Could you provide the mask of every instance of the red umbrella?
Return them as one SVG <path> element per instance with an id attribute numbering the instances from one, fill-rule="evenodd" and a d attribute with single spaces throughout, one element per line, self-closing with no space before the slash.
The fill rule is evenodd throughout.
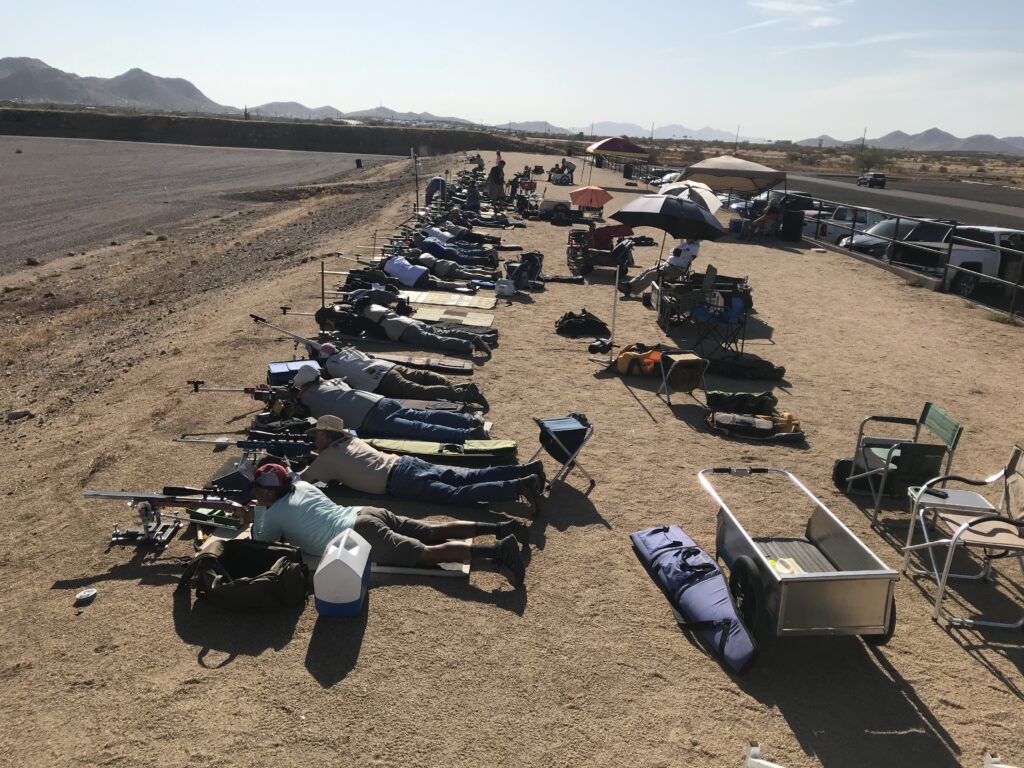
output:
<path id="1" fill-rule="evenodd" d="M 624 136 L 617 136 L 604 139 L 591 145 L 586 148 L 586 153 L 637 159 L 647 159 L 649 155 L 648 151 L 634 143 Z"/>
<path id="2" fill-rule="evenodd" d="M 569 195 L 571 202 L 582 207 L 589 208 L 601 208 L 614 197 L 601 187 L 592 185 L 573 190 Z"/>

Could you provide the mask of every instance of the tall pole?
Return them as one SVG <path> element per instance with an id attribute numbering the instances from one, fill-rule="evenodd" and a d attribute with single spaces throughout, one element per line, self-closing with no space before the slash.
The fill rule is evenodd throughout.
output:
<path id="1" fill-rule="evenodd" d="M 740 125 L 738 122 L 734 146 L 734 153 L 739 150 L 738 149 L 738 141 L 740 129 Z"/>
<path id="2" fill-rule="evenodd" d="M 419 209 L 419 188 L 418 165 L 417 157 L 414 148 L 410 148 L 410 156 L 413 162 L 414 174 L 414 186 L 415 202 L 414 213 Z"/>

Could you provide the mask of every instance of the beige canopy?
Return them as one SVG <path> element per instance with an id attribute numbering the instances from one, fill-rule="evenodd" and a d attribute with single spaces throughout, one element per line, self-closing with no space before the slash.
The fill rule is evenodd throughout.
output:
<path id="1" fill-rule="evenodd" d="M 752 162 L 729 156 L 722 156 L 704 160 L 688 167 L 684 173 L 683 179 L 705 183 L 715 191 L 732 191 L 746 193 L 757 193 L 771 188 L 786 180 L 786 173 Z"/>

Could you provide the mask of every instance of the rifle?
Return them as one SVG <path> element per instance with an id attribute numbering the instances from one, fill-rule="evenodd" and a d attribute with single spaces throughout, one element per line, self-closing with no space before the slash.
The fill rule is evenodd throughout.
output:
<path id="1" fill-rule="evenodd" d="M 166 485 L 160 493 L 148 492 L 97 490 L 88 490 L 84 492 L 85 497 L 126 500 L 136 513 L 140 523 L 139 528 L 123 529 L 115 523 L 111 537 L 111 544 L 123 544 L 150 545 L 162 550 L 170 542 L 183 523 L 190 523 L 237 531 L 243 527 L 238 515 L 248 507 L 224 496 L 222 490 L 206 488 L 202 489 Z M 165 514 L 161 511 L 164 507 L 181 507 L 186 509 L 186 515 Z"/>
<path id="2" fill-rule="evenodd" d="M 296 344 L 303 344 L 319 354 L 321 353 L 322 345 L 310 339 L 300 336 L 273 324 L 264 318 L 255 314 L 250 314 L 250 316 L 256 324 L 268 327 L 286 335 L 294 340 Z"/>
<path id="3" fill-rule="evenodd" d="M 268 385 L 260 385 L 253 387 L 230 387 L 206 386 L 205 380 L 197 379 L 191 379 L 186 382 L 191 388 L 193 393 L 242 393 L 251 395 L 254 400 L 267 403 L 277 400 L 284 400 L 293 399 L 295 392 L 294 388 L 287 386 L 272 387 Z"/>
<path id="4" fill-rule="evenodd" d="M 301 440 L 275 439 L 271 440 L 232 440 L 226 437 L 220 437 L 213 439 L 192 438 L 183 435 L 173 440 L 176 442 L 192 444 L 207 444 L 216 446 L 215 451 L 223 450 L 230 446 L 238 447 L 245 451 L 257 451 L 262 450 L 277 456 L 305 456 L 310 454 L 316 449 L 311 441 Z"/>

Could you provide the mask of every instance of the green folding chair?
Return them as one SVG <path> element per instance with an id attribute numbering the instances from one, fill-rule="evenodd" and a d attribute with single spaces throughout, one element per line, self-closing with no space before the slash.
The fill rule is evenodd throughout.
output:
<path id="1" fill-rule="evenodd" d="M 884 494 L 893 497 L 906 492 L 907 488 L 918 485 L 940 475 L 949 474 L 955 450 L 963 433 L 963 427 L 940 408 L 931 402 L 926 402 L 918 418 L 891 416 L 868 416 L 860 422 L 850 476 L 847 480 L 847 493 L 853 492 L 856 481 L 865 481 L 874 501 L 871 524 L 876 526 Z M 870 423 L 914 426 L 914 432 L 911 438 L 886 435 L 867 435 L 864 430 Z M 934 438 L 935 442 L 924 442 L 925 432 Z"/>

